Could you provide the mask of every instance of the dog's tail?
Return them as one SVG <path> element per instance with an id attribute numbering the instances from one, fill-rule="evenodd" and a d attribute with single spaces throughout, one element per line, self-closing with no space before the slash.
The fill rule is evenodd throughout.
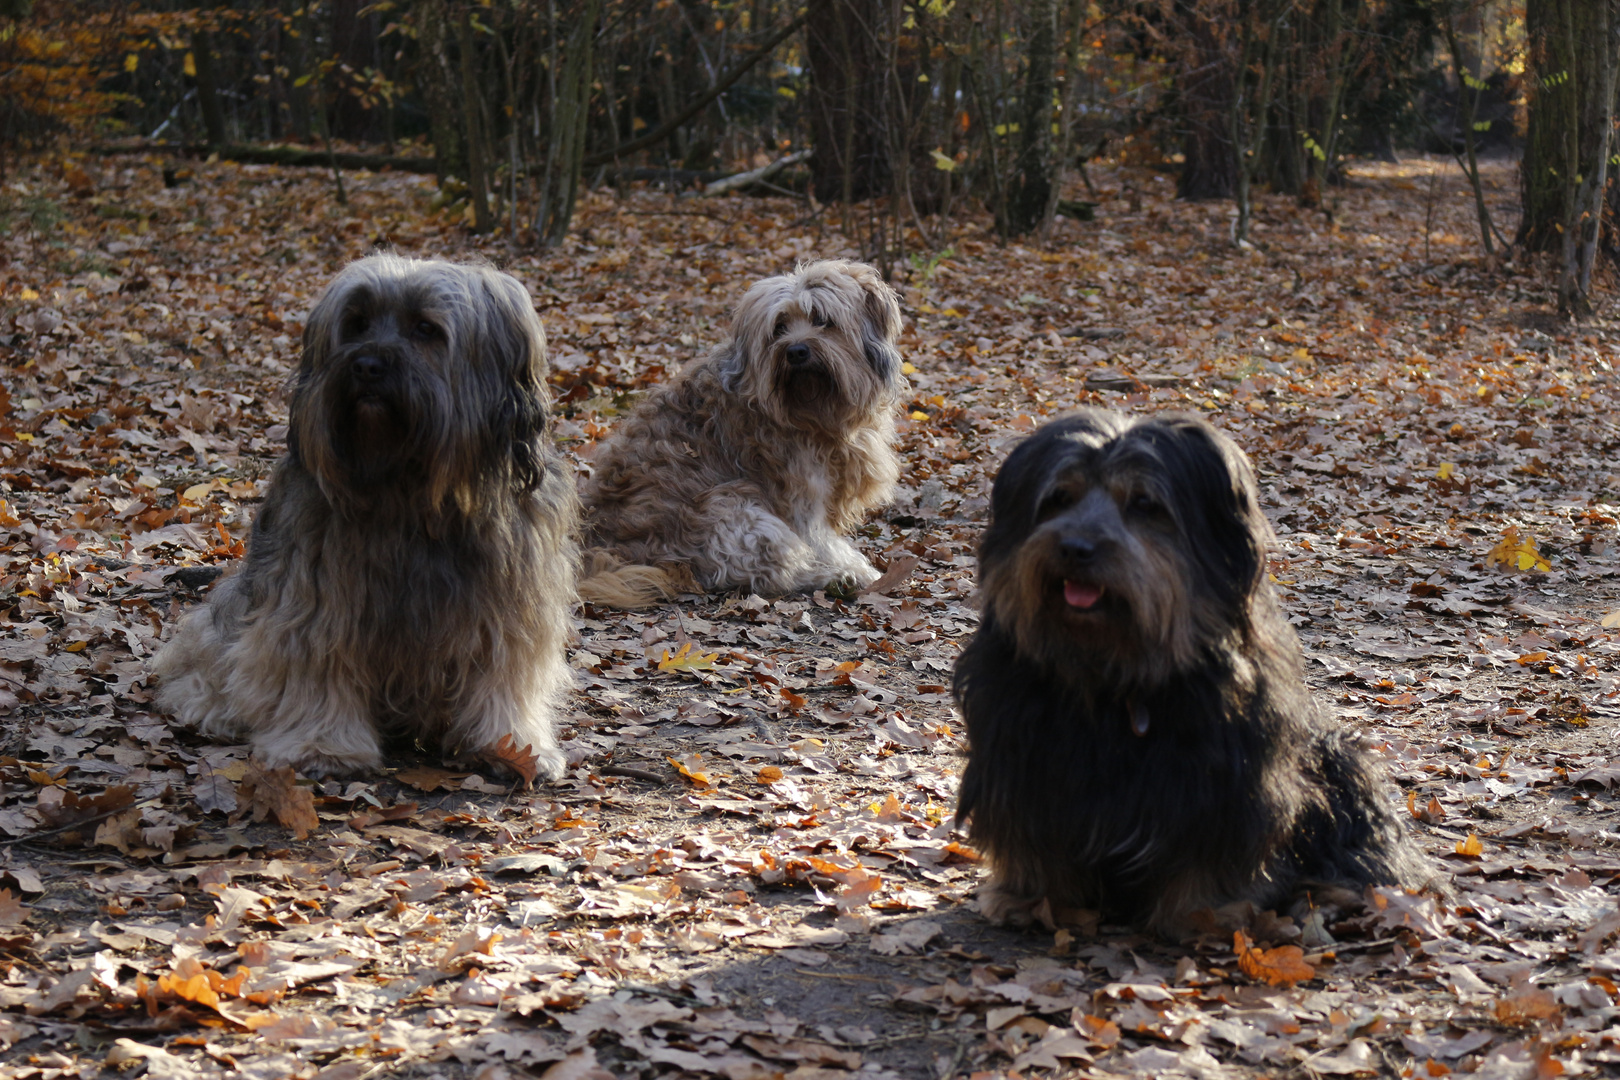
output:
<path id="1" fill-rule="evenodd" d="M 594 605 L 632 610 L 646 607 L 657 602 L 671 599 L 679 592 L 700 591 L 689 572 L 680 567 L 670 568 L 650 565 L 626 563 L 613 553 L 599 548 L 585 552 L 577 591 L 580 599 Z"/>

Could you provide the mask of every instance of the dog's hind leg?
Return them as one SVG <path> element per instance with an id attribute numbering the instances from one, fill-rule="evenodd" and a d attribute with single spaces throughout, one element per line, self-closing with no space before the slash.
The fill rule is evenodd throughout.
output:
<path id="1" fill-rule="evenodd" d="M 814 549 L 786 522 L 767 509 L 741 485 L 724 485 L 703 497 L 700 515 L 710 529 L 700 549 L 681 553 L 688 557 L 695 577 L 710 590 L 745 588 L 761 595 L 776 596 L 826 584 Z"/>

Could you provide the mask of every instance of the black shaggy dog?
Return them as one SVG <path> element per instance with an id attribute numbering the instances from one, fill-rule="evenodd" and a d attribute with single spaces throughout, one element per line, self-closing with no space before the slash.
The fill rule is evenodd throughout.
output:
<path id="1" fill-rule="evenodd" d="M 1139 418 L 1088 409 L 1045 426 L 1012 451 L 994 483 L 991 522 L 980 547 L 983 624 L 956 666 L 954 687 L 971 744 L 957 811 L 992 868 L 981 909 L 994 922 L 1028 922 L 1042 905 L 1086 908 L 1166 934 L 1185 930 L 1190 913 L 1245 899 L 1265 909 L 1309 887 L 1423 883 L 1429 872 L 1404 832 L 1390 792 L 1352 738 L 1318 716 L 1305 685 L 1298 640 L 1278 609 L 1263 569 L 1269 529 L 1258 507 L 1250 467 L 1235 444 L 1198 418 Z"/>

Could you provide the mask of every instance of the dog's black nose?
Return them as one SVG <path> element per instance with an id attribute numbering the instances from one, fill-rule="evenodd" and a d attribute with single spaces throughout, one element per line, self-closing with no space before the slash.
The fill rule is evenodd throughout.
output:
<path id="1" fill-rule="evenodd" d="M 351 360 L 351 372 L 356 380 L 363 383 L 370 383 L 378 381 L 382 378 L 386 370 L 386 364 L 380 357 L 370 354 L 362 354 Z"/>
<path id="2" fill-rule="evenodd" d="M 789 364 L 797 366 L 808 362 L 811 358 L 811 352 L 810 347 L 802 343 L 795 343 L 787 347 L 784 353 L 785 357 Z"/>
<path id="3" fill-rule="evenodd" d="M 1099 545 L 1097 540 L 1088 537 L 1074 536 L 1066 536 L 1059 543 L 1059 547 L 1065 556 L 1077 561 L 1088 561 L 1096 555 Z"/>

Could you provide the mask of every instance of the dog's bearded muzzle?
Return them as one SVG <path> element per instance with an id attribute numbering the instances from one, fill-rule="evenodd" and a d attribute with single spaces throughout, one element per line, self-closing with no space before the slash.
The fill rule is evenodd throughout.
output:
<path id="1" fill-rule="evenodd" d="M 371 482 L 385 480 L 404 467 L 433 453 L 433 390 L 417 365 L 398 351 L 363 342 L 334 358 L 327 386 L 327 429 L 336 461 L 352 481 Z"/>
<path id="2" fill-rule="evenodd" d="M 780 381 L 783 402 L 791 407 L 816 407 L 842 398 L 841 389 L 828 363 L 808 344 L 796 342 L 782 348 L 780 356 Z"/>
<path id="3" fill-rule="evenodd" d="M 1074 622 L 1088 623 L 1123 614 L 1124 596 L 1118 585 L 1116 564 L 1128 545 L 1128 530 L 1112 498 L 1102 489 L 1093 489 L 1076 506 L 1042 526 L 1040 544 L 1050 605 Z"/>

